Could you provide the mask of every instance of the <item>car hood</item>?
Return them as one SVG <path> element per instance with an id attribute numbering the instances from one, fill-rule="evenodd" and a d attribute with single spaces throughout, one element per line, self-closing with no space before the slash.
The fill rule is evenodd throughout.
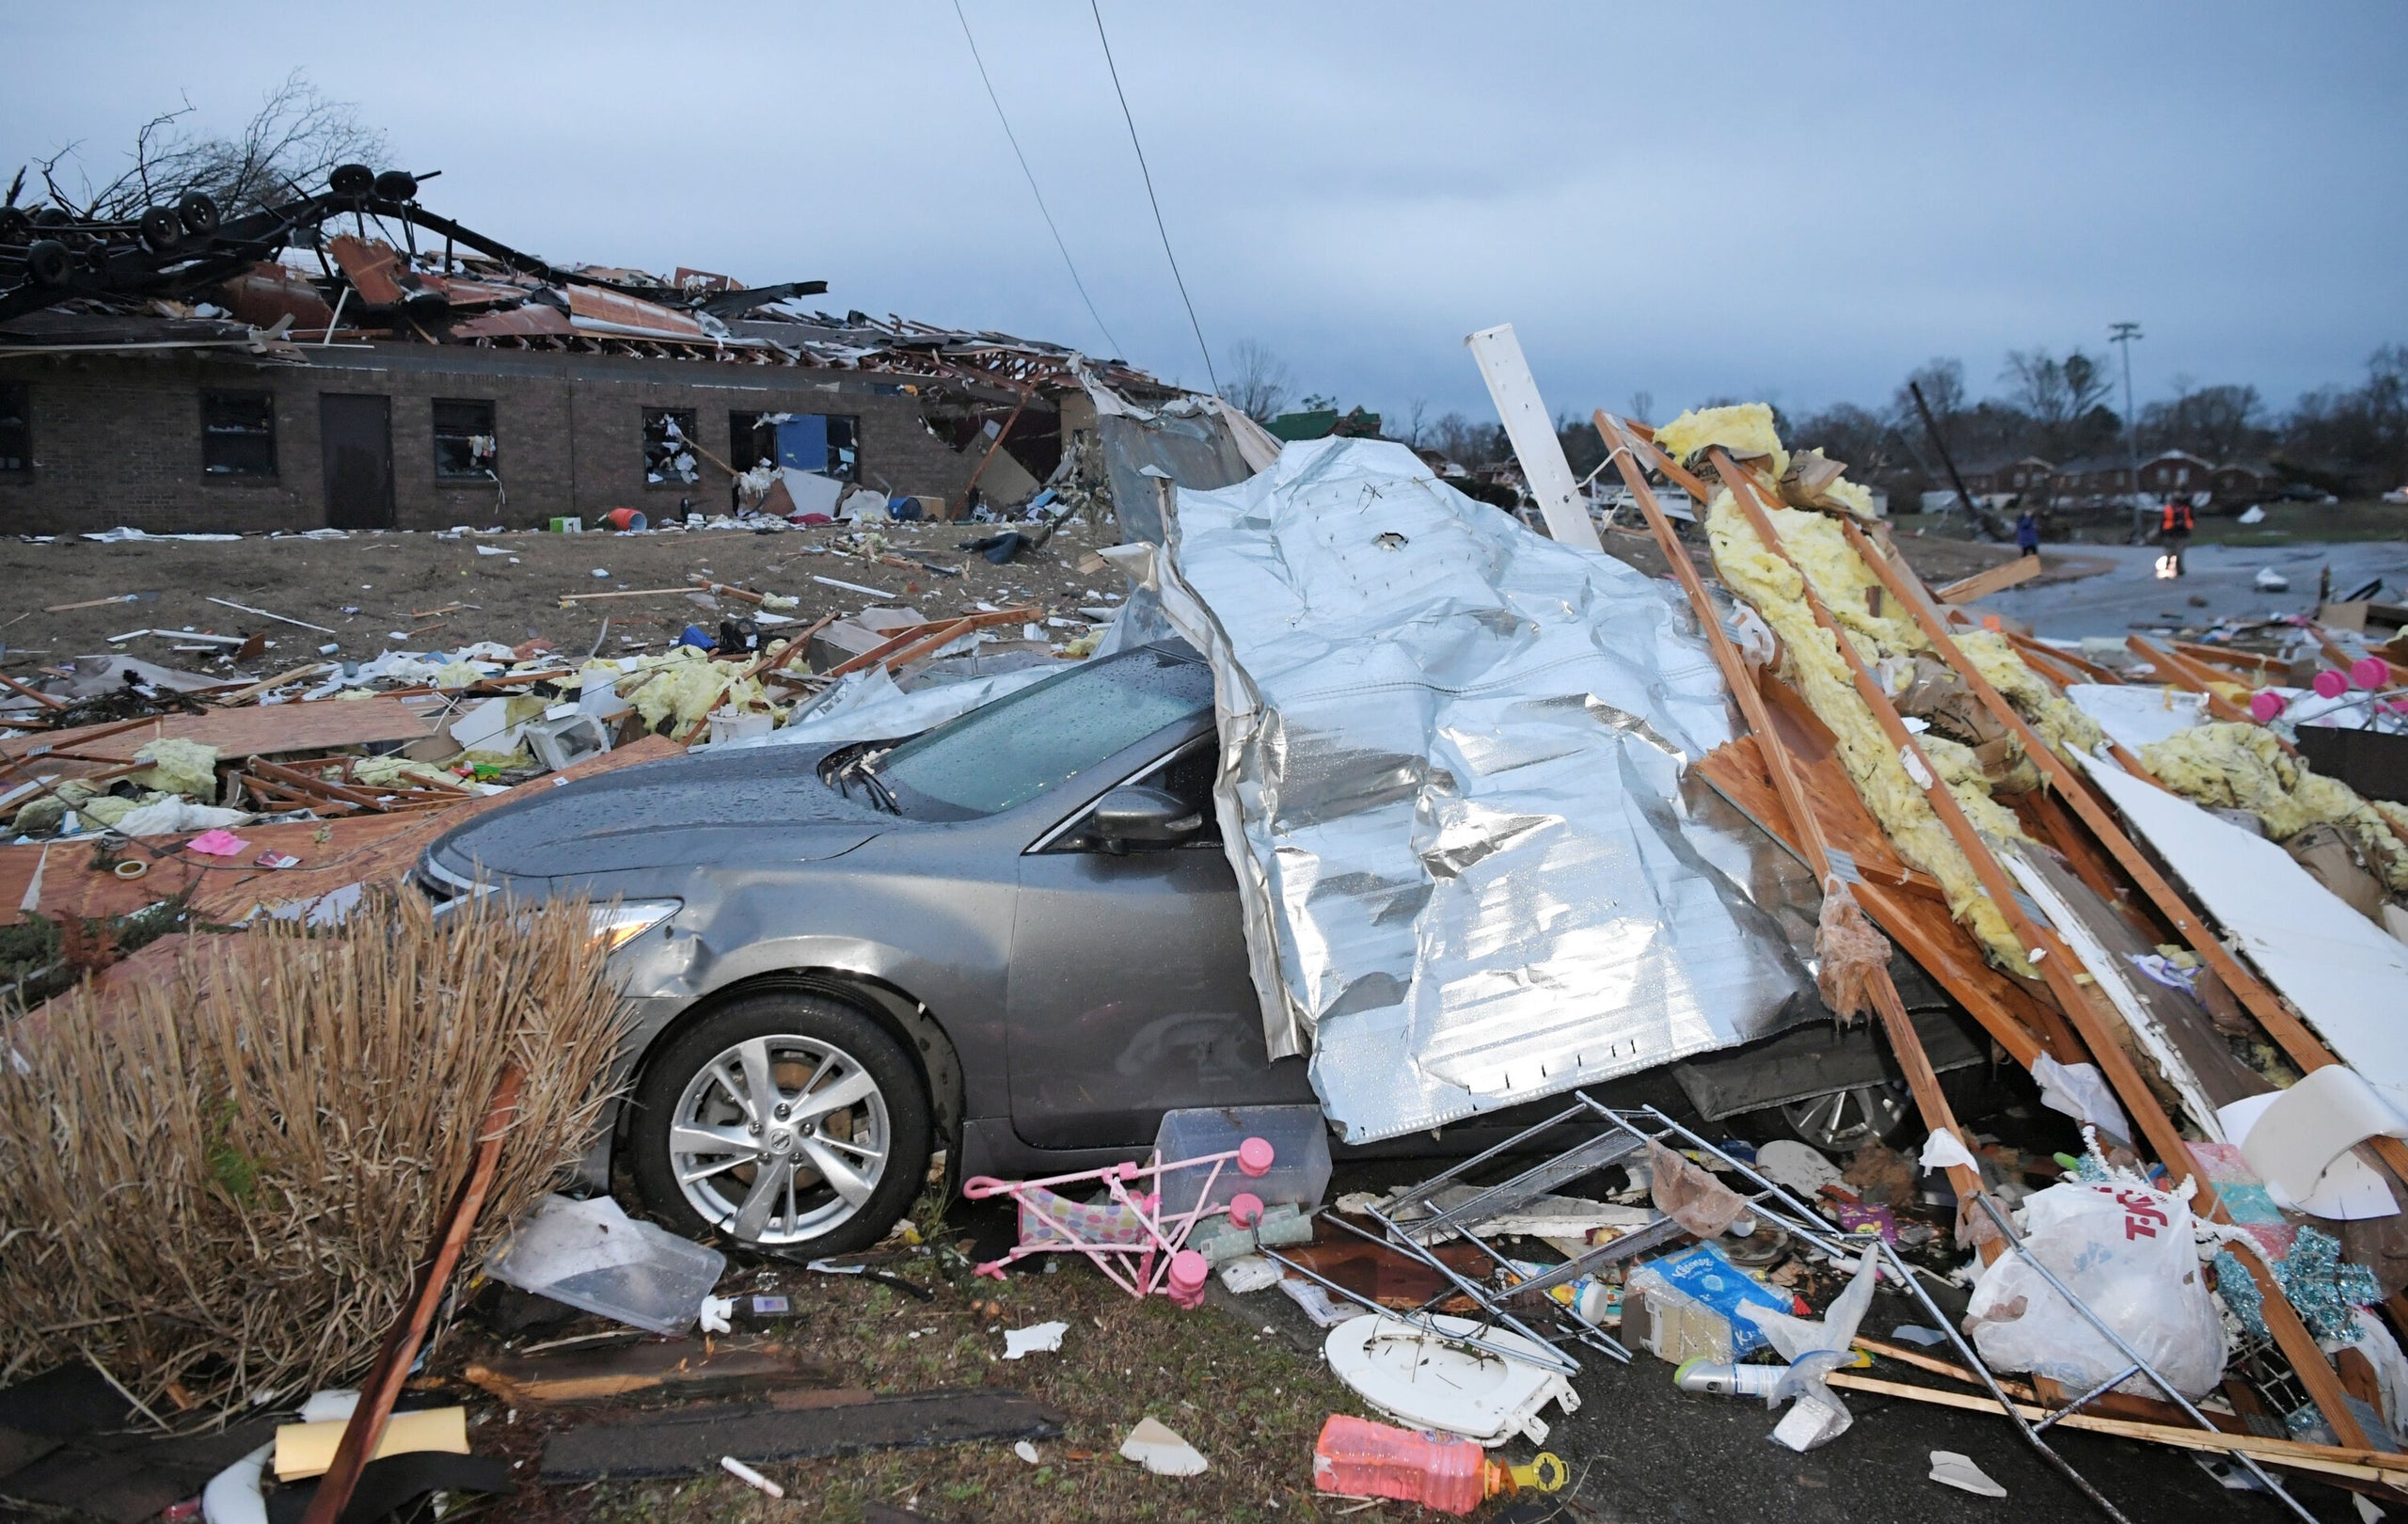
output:
<path id="1" fill-rule="evenodd" d="M 460 877 L 562 878 L 682 865 L 739 864 L 752 860 L 803 861 L 836 856 L 905 821 L 841 794 L 819 780 L 816 766 L 829 749 L 817 746 L 755 748 L 723 754 L 662 758 L 562 786 L 482 816 L 437 840 L 430 854 L 446 872 Z"/>

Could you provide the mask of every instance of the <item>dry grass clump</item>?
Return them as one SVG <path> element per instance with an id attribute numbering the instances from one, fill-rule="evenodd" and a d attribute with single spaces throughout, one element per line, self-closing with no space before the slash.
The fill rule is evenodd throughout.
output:
<path id="1" fill-rule="evenodd" d="M 580 1154 L 597 1126 L 622 1017 L 582 901 L 515 910 L 487 901 L 436 918 L 416 895 L 369 899 L 335 935 L 279 921 L 240 934 L 197 938 L 167 977 L 99 997 L 87 986 L 49 1005 L 41 1031 L 20 1036 L 24 1063 L 0 1062 L 0 1381 L 82 1353 L 152 1410 L 285 1396 L 360 1373 L 401 1310 L 443 1206 L 470 1164 L 477 1128 L 505 1063 L 522 1065 L 527 1084 L 470 1255 L 479 1254 Z"/>

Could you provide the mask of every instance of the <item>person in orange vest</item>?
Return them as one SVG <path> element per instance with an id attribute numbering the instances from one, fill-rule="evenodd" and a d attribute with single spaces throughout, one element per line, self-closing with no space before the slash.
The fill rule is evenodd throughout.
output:
<path id="1" fill-rule="evenodd" d="M 2184 575 L 2183 554 L 2195 526 L 2193 511 L 2187 500 L 2178 497 L 2167 499 L 2162 509 L 2161 539 L 2172 558 L 2176 576 Z"/>

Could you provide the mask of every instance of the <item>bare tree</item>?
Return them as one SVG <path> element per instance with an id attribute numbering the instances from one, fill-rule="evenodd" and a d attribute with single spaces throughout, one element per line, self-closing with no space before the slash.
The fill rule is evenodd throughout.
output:
<path id="1" fill-rule="evenodd" d="M 2002 379 L 2014 383 L 2011 400 L 2043 425 L 2060 428 L 2080 419 L 2103 404 L 2113 387 L 2106 366 L 2076 348 L 2060 362 L 2043 348 L 2030 351 L 2009 351 Z"/>
<path id="2" fill-rule="evenodd" d="M 2143 406 L 2139 422 L 2143 445 L 2150 449 L 2182 449 L 2220 461 L 2264 448 L 2263 400 L 2255 386 L 2226 384 L 2200 387 L 2189 376 L 2175 377 L 2176 397 Z"/>
<path id="3" fill-rule="evenodd" d="M 1655 400 L 1652 391 L 1645 389 L 1638 389 L 1631 394 L 1628 404 L 1629 410 L 1628 417 L 1637 421 L 1652 423 L 1656 421 L 1653 417 Z"/>
<path id="4" fill-rule="evenodd" d="M 1429 404 L 1425 397 L 1412 398 L 1399 427 L 1390 435 L 1416 449 L 1422 447 Z"/>
<path id="5" fill-rule="evenodd" d="M 333 167 L 348 162 L 380 165 L 388 151 L 384 134 L 361 123 L 355 105 L 329 99 L 296 70 L 266 96 L 260 108 L 234 136 L 196 135 L 186 125 L 196 109 L 188 103 L 151 118 L 136 130 L 127 167 L 96 188 L 83 167 L 77 144 L 68 144 L 36 164 L 51 202 L 79 216 L 132 221 L 147 208 L 193 190 L 208 194 L 227 216 L 240 215 L 303 190 L 317 189 Z M 78 183 L 73 190 L 62 182 L 70 177 Z"/>
<path id="6" fill-rule="evenodd" d="M 1892 410 L 1900 425 L 1918 435 L 1921 431 L 1920 414 L 1913 400 L 1913 389 L 1919 389 L 1936 422 L 1946 435 L 1950 421 L 1965 409 L 1966 398 L 1963 364 L 1953 357 L 1936 357 L 1914 370 L 1895 392 Z"/>
<path id="7" fill-rule="evenodd" d="M 1230 351 L 1232 379 L 1224 389 L 1225 399 L 1257 422 L 1267 422 L 1281 411 L 1288 398 L 1291 378 L 1288 366 L 1261 342 L 1250 338 L 1238 341 Z"/>

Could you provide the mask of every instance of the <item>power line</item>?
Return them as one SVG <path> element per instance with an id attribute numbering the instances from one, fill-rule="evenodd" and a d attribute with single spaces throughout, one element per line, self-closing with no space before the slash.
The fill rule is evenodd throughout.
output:
<path id="1" fill-rule="evenodd" d="M 1087 311 L 1116 353 L 1114 358 L 1126 358 L 1126 352 L 1104 323 L 1088 294 L 1034 177 L 1033 171 L 1019 143 L 990 78 L 958 0 L 954 0 L 954 7 L 986 90 L 1038 206 Z"/>
<path id="2" fill-rule="evenodd" d="M 1196 315 L 1171 246 L 1142 148 L 1108 42 L 1097 0 L 1089 1 L 1110 72 L 1139 163 L 1162 242 L 1199 345 L 1215 394 L 1219 392 L 1217 378 Z"/>

